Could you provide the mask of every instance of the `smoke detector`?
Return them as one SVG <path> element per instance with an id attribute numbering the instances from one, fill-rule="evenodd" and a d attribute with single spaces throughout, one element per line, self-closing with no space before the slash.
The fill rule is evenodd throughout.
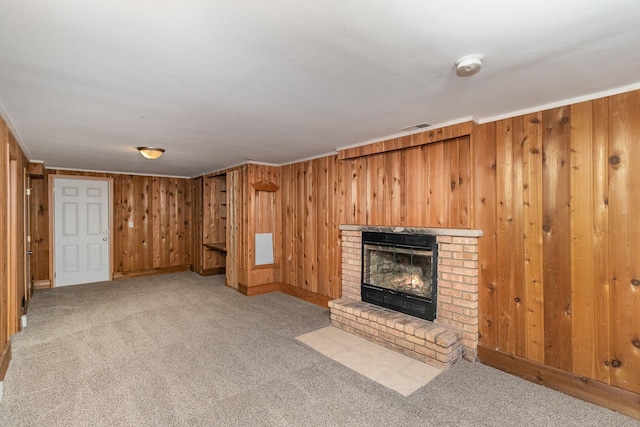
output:
<path id="1" fill-rule="evenodd" d="M 456 69 L 456 74 L 460 77 L 467 77 L 478 73 L 482 66 L 483 56 L 479 55 L 469 55 L 461 58 L 455 63 Z"/>

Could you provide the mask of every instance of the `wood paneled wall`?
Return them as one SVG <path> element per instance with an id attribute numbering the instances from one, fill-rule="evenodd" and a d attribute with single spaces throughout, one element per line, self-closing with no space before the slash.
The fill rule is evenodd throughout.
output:
<path id="1" fill-rule="evenodd" d="M 339 279 L 339 248 L 334 247 L 337 226 L 341 223 L 353 224 L 467 228 L 483 229 L 485 235 L 480 240 L 480 300 L 481 346 L 580 377 L 592 379 L 640 394 L 640 216 L 640 168 L 634 167 L 640 157 L 640 90 L 615 96 L 474 126 L 467 137 L 451 131 L 456 137 L 440 142 L 421 135 L 376 144 L 373 148 L 352 149 L 332 157 L 282 167 L 284 257 L 283 282 L 331 297 L 338 297 L 338 287 L 323 287 L 326 282 Z"/>
<path id="2" fill-rule="evenodd" d="M 333 299 L 341 297 L 341 277 L 340 264 L 341 258 L 339 232 L 340 191 L 339 182 L 339 161 L 336 155 L 280 167 L 282 199 L 283 260 L 281 270 L 282 282 Z"/>
<path id="3" fill-rule="evenodd" d="M 340 168 L 342 203 L 341 222 L 346 224 L 470 228 L 471 174 L 470 139 L 468 135 L 443 141 L 430 143 L 414 147 L 344 160 L 340 162 Z"/>
<path id="4" fill-rule="evenodd" d="M 638 393 L 640 389 L 640 232 L 640 168 L 634 166 L 640 158 L 640 92 L 638 91 L 477 126 L 472 135 L 475 152 L 474 228 L 485 229 L 485 236 L 480 241 L 481 275 L 480 282 L 481 344 L 536 362 Z"/>
<path id="5" fill-rule="evenodd" d="M 113 225 L 112 236 L 114 247 L 113 269 L 116 277 L 155 271 L 168 271 L 188 268 L 191 263 L 192 239 L 192 183 L 189 179 L 97 173 L 62 171 L 50 171 L 50 173 L 79 176 L 106 177 L 113 179 Z M 49 280 L 49 228 L 48 183 L 38 181 L 32 200 L 34 223 L 38 224 L 36 228 L 32 228 L 33 251 L 32 262 L 32 276 L 34 280 Z M 133 229 L 128 226 L 129 221 L 133 222 Z"/>
<path id="6" fill-rule="evenodd" d="M 248 164 L 239 167 L 233 177 L 227 176 L 227 192 L 234 191 L 230 198 L 236 201 L 236 207 L 228 209 L 231 219 L 227 224 L 234 232 L 237 241 L 232 243 L 236 248 L 236 253 L 227 252 L 227 257 L 234 257 L 230 262 L 236 266 L 238 284 L 244 287 L 249 287 L 280 282 L 280 277 L 282 258 L 282 224 L 275 219 L 281 218 L 281 204 L 280 173 L 279 168 L 265 165 Z M 255 265 L 255 233 L 272 233 L 274 252 L 274 263 L 267 265 Z"/>
<path id="7" fill-rule="evenodd" d="M 27 171 L 28 167 L 28 161 L 4 121 L 0 119 L 0 243 L 0 310 L 0 381 L 3 380 L 11 358 L 11 336 L 20 330 L 20 318 L 30 297 L 30 287 L 26 275 L 25 218 L 25 192 L 28 185 Z"/>
<path id="8" fill-rule="evenodd" d="M 48 190 L 49 186 L 47 178 L 38 178 L 36 179 L 31 179 L 31 193 L 30 202 L 31 222 L 30 226 L 31 236 L 31 246 L 32 254 L 30 258 L 30 264 L 31 280 L 36 281 L 50 281 L 49 274 L 49 213 Z"/>

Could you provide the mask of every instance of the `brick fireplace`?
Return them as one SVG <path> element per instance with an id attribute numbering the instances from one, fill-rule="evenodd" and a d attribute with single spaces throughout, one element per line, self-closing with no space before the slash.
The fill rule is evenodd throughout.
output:
<path id="1" fill-rule="evenodd" d="M 477 360 L 478 328 L 478 238 L 482 236 L 482 230 L 430 228 L 361 226 L 354 225 L 341 225 L 342 240 L 342 298 L 329 302 L 332 325 L 429 364 L 446 369 L 461 357 L 473 361 Z M 361 295 L 362 271 L 362 232 L 391 233 L 435 236 L 438 248 L 437 269 L 437 298 L 436 319 L 432 322 L 362 301 Z"/>

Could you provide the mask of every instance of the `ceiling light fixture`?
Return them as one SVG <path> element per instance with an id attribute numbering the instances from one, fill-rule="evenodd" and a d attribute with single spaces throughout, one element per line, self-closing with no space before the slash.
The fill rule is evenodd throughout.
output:
<path id="1" fill-rule="evenodd" d="M 153 160 L 157 159 L 162 156 L 162 155 L 165 151 L 164 149 L 155 147 L 137 147 L 137 149 L 143 157 Z"/>
<path id="2" fill-rule="evenodd" d="M 478 73 L 482 67 L 483 55 L 469 55 L 461 58 L 455 64 L 457 76 L 462 77 L 467 77 Z"/>

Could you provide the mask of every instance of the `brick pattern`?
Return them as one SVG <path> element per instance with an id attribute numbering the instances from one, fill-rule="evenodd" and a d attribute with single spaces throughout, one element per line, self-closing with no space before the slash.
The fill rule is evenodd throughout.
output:
<path id="1" fill-rule="evenodd" d="M 342 296 L 360 301 L 361 299 L 361 261 L 362 241 L 361 232 L 357 231 L 342 231 Z"/>
<path id="2" fill-rule="evenodd" d="M 332 325 L 415 359 L 442 369 L 447 368 L 460 359 L 462 348 L 460 335 L 444 325 L 438 325 L 431 322 L 364 302 L 345 297 L 329 302 Z"/>
<path id="3" fill-rule="evenodd" d="M 477 238 L 440 236 L 436 239 L 438 243 L 438 287 L 437 316 L 436 323 L 452 327 L 461 332 L 465 358 L 472 361 L 477 361 L 477 350 L 479 326 L 478 289 L 478 245 Z"/>
<path id="4" fill-rule="evenodd" d="M 342 298 L 330 302 L 332 324 L 345 330 L 419 360 L 440 367 L 447 367 L 454 363 L 461 355 L 468 360 L 476 362 L 479 327 L 478 304 L 478 242 L 476 237 L 438 236 L 438 292 L 437 317 L 435 322 L 431 322 L 366 303 L 361 301 L 361 256 L 362 246 L 361 231 L 352 231 L 342 230 Z M 442 346 L 443 342 L 452 344 Z"/>

